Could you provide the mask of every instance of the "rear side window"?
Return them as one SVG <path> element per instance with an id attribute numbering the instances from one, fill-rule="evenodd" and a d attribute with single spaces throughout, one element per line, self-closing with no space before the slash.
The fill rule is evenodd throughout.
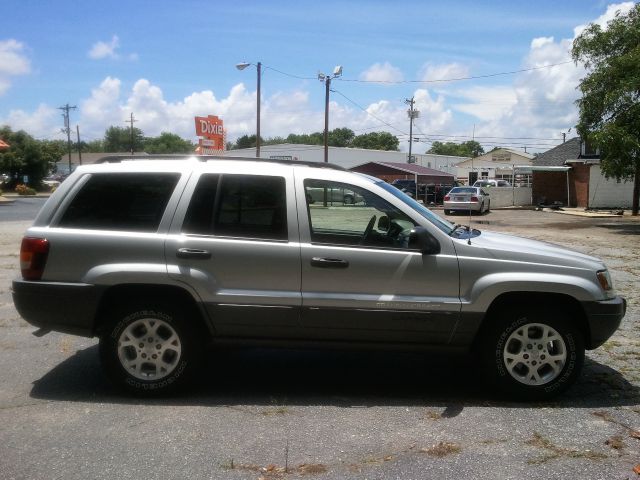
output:
<path id="1" fill-rule="evenodd" d="M 272 240 L 288 240 L 286 212 L 285 178 L 270 176 L 224 174 L 226 175 L 202 175 L 197 185 L 185 217 L 182 232 L 192 234 Z"/>
<path id="2" fill-rule="evenodd" d="M 59 223 L 59 227 L 90 229 L 147 232 L 156 231 L 168 202 L 180 176 L 178 173 L 127 173 L 125 174 L 93 174 L 72 201 Z"/>

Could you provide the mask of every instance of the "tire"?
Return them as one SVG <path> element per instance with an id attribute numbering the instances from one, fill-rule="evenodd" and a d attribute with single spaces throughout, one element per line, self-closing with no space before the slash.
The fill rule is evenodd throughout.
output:
<path id="1" fill-rule="evenodd" d="M 175 306 L 156 302 L 141 302 L 121 309 L 111 315 L 112 321 L 100 337 L 99 348 L 102 365 L 107 376 L 114 385 L 131 393 L 147 396 L 154 396 L 174 392 L 185 385 L 201 362 L 203 350 L 195 325 L 187 325 L 183 315 Z"/>
<path id="2" fill-rule="evenodd" d="M 486 374 L 491 383 L 509 396 L 517 400 L 547 400 L 561 393 L 571 386 L 579 376 L 584 362 L 585 347 L 582 333 L 568 313 L 561 311 L 514 314 L 510 309 L 497 318 L 496 324 L 487 330 L 481 340 L 482 359 Z"/>
<path id="3" fill-rule="evenodd" d="M 447 209 L 444 209 L 444 213 L 445 215 L 449 215 L 451 214 L 451 210 Z"/>
<path id="4" fill-rule="evenodd" d="M 354 197 L 351 195 L 345 195 L 343 199 L 343 203 L 346 205 L 353 205 L 355 202 Z"/>

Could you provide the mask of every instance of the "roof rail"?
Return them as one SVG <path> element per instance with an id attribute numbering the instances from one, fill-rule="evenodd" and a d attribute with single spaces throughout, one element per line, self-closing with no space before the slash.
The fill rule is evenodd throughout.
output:
<path id="1" fill-rule="evenodd" d="M 181 160 L 196 159 L 201 162 L 214 161 L 238 161 L 265 162 L 289 165 L 298 165 L 319 168 L 325 168 L 337 170 L 347 170 L 343 167 L 332 163 L 305 161 L 284 159 L 268 159 L 252 157 L 241 157 L 225 156 L 207 155 L 169 154 L 135 155 L 125 155 L 113 155 L 100 158 L 94 163 L 119 163 L 125 161 L 176 160 Z"/>

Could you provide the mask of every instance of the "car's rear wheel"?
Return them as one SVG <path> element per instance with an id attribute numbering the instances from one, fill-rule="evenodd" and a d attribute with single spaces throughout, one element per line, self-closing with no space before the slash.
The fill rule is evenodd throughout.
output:
<path id="1" fill-rule="evenodd" d="M 193 325 L 187 325 L 183 316 L 176 307 L 155 302 L 150 304 L 141 303 L 125 307 L 112 314 L 112 321 L 101 336 L 99 345 L 101 361 L 109 379 L 117 386 L 135 394 L 154 395 L 174 391 L 186 383 L 200 362 L 202 352 L 201 343 Z"/>
<path id="2" fill-rule="evenodd" d="M 486 330 L 481 342 L 481 349 L 487 375 L 498 388 L 514 398 L 522 400 L 540 400 L 549 399 L 567 389 L 579 376 L 584 360 L 585 347 L 582 332 L 575 324 L 568 313 L 559 310 L 554 312 L 528 312 L 517 315 L 505 312 L 496 319 L 496 323 Z"/>
<path id="3" fill-rule="evenodd" d="M 343 199 L 343 203 L 346 205 L 353 205 L 355 202 L 355 200 L 353 196 L 351 195 L 345 195 Z"/>
<path id="4" fill-rule="evenodd" d="M 444 213 L 445 215 L 449 215 L 451 214 L 451 210 L 447 209 L 444 209 Z"/>

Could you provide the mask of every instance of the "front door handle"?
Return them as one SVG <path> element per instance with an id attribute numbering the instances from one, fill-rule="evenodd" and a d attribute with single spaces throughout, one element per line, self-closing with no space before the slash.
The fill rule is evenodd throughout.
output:
<path id="1" fill-rule="evenodd" d="M 190 259 L 211 259 L 211 253 L 207 250 L 187 248 L 179 248 L 176 253 L 177 258 Z"/>
<path id="2" fill-rule="evenodd" d="M 341 259 L 331 258 L 313 257 L 310 262 L 312 266 L 320 268 L 336 268 L 341 269 L 349 267 L 349 262 L 345 260 Z"/>

